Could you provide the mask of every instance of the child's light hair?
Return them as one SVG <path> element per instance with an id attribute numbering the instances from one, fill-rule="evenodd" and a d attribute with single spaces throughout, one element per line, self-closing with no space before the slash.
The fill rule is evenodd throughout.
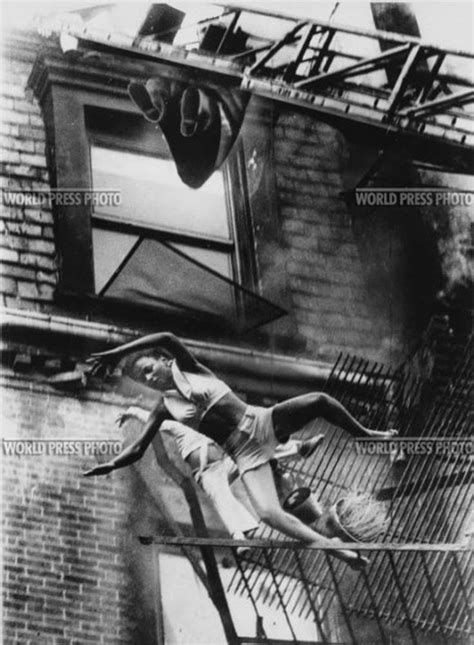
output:
<path id="1" fill-rule="evenodd" d="M 388 519 L 386 515 L 384 505 L 380 502 L 376 501 L 370 494 L 361 492 L 351 491 L 342 499 L 336 505 L 336 517 L 342 529 L 351 537 L 356 541 L 365 542 L 374 542 L 388 527 Z"/>

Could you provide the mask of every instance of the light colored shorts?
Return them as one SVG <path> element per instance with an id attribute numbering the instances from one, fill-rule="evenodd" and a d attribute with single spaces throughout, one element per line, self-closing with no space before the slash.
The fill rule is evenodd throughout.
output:
<path id="1" fill-rule="evenodd" d="M 278 443 L 276 439 L 272 419 L 272 408 L 267 408 L 255 406 L 248 406 L 246 412 L 238 426 L 227 439 L 223 446 L 224 450 L 234 459 L 241 475 L 246 472 L 267 463 L 274 458 L 275 448 Z"/>

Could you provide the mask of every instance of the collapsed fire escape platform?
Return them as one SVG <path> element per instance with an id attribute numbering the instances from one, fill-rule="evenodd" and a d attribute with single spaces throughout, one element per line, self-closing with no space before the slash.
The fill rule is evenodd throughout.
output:
<path id="1" fill-rule="evenodd" d="M 200 72 L 199 83 L 209 79 L 213 82 L 316 113 L 323 119 L 364 139 L 368 137 L 382 149 L 394 141 L 411 155 L 414 161 L 457 172 L 473 173 L 473 114 L 474 88 L 473 79 L 452 73 L 457 61 L 468 62 L 474 58 L 473 52 L 441 47 L 414 37 L 378 30 L 359 29 L 329 22 L 297 19 L 279 14 L 252 10 L 235 6 L 226 6 L 222 16 L 201 22 L 219 31 L 211 44 L 191 47 L 169 43 L 169 29 L 163 34 L 168 42 L 161 41 L 159 33 L 152 36 L 134 37 L 70 23 L 64 18 L 55 22 L 48 21 L 47 31 L 76 38 L 79 46 L 103 48 L 132 57 L 186 69 L 193 73 Z M 264 16 L 281 22 L 283 35 L 274 41 L 258 36 L 244 40 L 239 21 L 250 15 Z M 357 52 L 361 43 L 374 40 L 380 44 L 381 52 L 375 56 L 361 57 Z M 350 37 L 353 51 L 335 46 L 338 39 Z M 385 79 L 374 82 L 374 73 L 386 73 Z"/>

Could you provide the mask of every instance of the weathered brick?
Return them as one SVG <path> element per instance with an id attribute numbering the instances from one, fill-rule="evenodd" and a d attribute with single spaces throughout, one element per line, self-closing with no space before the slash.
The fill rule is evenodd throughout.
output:
<path id="1" fill-rule="evenodd" d="M 8 76 L 5 75 L 3 80 L 2 89 L 2 93 L 5 97 L 20 98 L 25 98 L 25 92 L 24 87 L 17 82 L 17 78 L 14 76 L 8 80 Z"/>
<path id="2" fill-rule="evenodd" d="M 17 262 L 19 259 L 19 253 L 15 250 L 9 248 L 1 247 L 0 248 L 0 260 L 3 261 Z"/>
<path id="3" fill-rule="evenodd" d="M 1 109 L 10 110 L 14 110 L 15 108 L 15 104 L 13 99 L 11 98 L 3 96 L 5 95 L 0 95 L 0 107 Z"/>
<path id="4" fill-rule="evenodd" d="M 3 238 L 3 243 L 7 246 L 12 249 L 23 250 L 29 250 L 29 241 L 28 239 L 18 235 L 5 235 Z"/>
<path id="5" fill-rule="evenodd" d="M 20 125 L 25 125 L 29 124 L 29 115 L 25 113 L 19 113 L 15 111 L 11 110 L 2 110 L 2 118 L 5 123 Z"/>
<path id="6" fill-rule="evenodd" d="M 42 155 L 38 154 L 20 153 L 21 163 L 26 164 L 33 166 L 45 167 L 46 161 L 44 154 Z"/>
<path id="7" fill-rule="evenodd" d="M 41 141 L 30 142 L 33 144 L 33 150 L 36 154 L 40 154 L 45 156 L 46 158 L 46 154 L 47 150 L 45 142 Z"/>
<path id="8" fill-rule="evenodd" d="M 54 230 L 52 226 L 43 226 L 42 228 L 41 235 L 43 239 L 52 240 L 54 239 Z"/>
<path id="9" fill-rule="evenodd" d="M 6 175 L 14 175 L 17 177 L 22 177 L 34 179 L 42 179 L 42 172 L 43 172 L 41 168 L 33 167 L 23 164 L 18 164 L 4 163 L 2 166 Z"/>
<path id="10" fill-rule="evenodd" d="M 28 152 L 30 153 L 37 152 L 42 152 L 35 149 L 35 143 L 31 141 L 23 139 L 18 139 L 11 136 L 1 135 L 0 138 L 0 145 L 5 149 Z M 44 146 L 43 151 L 44 153 Z"/>
<path id="11" fill-rule="evenodd" d="M 14 164 L 19 164 L 20 162 L 20 153 L 16 151 L 7 149 L 4 149 L 2 155 L 3 160 L 5 163 Z"/>
<path id="12" fill-rule="evenodd" d="M 0 288 L 3 293 L 8 294 L 13 296 L 17 295 L 18 291 L 17 284 L 17 280 L 13 278 L 9 277 L 2 276 L 0 279 Z"/>
<path id="13" fill-rule="evenodd" d="M 52 301 L 54 294 L 54 286 L 47 284 L 42 283 L 38 283 L 38 299 L 42 301 Z"/>
<path id="14" fill-rule="evenodd" d="M 34 98 L 31 101 L 26 94 L 24 98 L 14 98 L 14 109 L 21 112 L 26 112 L 29 114 L 34 114 L 39 115 L 41 114 L 40 107 Z"/>
<path id="15" fill-rule="evenodd" d="M 18 137 L 19 133 L 19 126 L 4 122 L 3 120 L 0 120 L 0 133 L 7 136 Z"/>
<path id="16" fill-rule="evenodd" d="M 0 263 L 0 275 L 3 275 L 9 277 L 21 278 L 32 281 L 36 280 L 36 272 L 34 269 L 30 269 L 22 267 L 16 264 L 8 264 Z"/>
<path id="17" fill-rule="evenodd" d="M 20 264 L 24 265 L 52 271 L 56 269 L 56 265 L 55 260 L 47 256 L 41 255 L 37 255 L 30 253 L 19 253 L 19 260 Z"/>
<path id="18" fill-rule="evenodd" d="M 53 285 L 57 284 L 57 278 L 55 273 L 42 271 L 37 271 L 36 274 L 36 279 L 40 282 Z"/>
<path id="19" fill-rule="evenodd" d="M 23 222 L 8 222 L 6 225 L 7 232 L 18 235 L 32 236 L 39 237 L 42 233 L 42 228 L 40 225 L 30 224 Z"/>
<path id="20" fill-rule="evenodd" d="M 25 208 L 24 215 L 26 220 L 37 222 L 43 224 L 48 224 L 52 223 L 53 219 L 51 210 L 46 210 L 43 208 L 38 207 L 36 208 Z"/>
<path id="21" fill-rule="evenodd" d="M 54 244 L 50 240 L 36 239 L 27 239 L 27 247 L 29 251 L 47 255 L 51 255 L 54 254 L 55 250 Z"/>
<path id="22" fill-rule="evenodd" d="M 34 127 L 30 125 L 23 125 L 23 124 L 19 126 L 17 137 L 19 136 L 35 141 L 45 141 L 45 134 L 44 127 Z"/>
<path id="23" fill-rule="evenodd" d="M 24 210 L 20 207 L 5 206 L 2 212 L 2 218 L 5 220 L 22 221 L 25 216 Z"/>
<path id="24" fill-rule="evenodd" d="M 28 122 L 30 126 L 39 128 L 44 127 L 44 123 L 42 117 L 38 114 L 34 114 L 30 112 L 28 114 Z"/>

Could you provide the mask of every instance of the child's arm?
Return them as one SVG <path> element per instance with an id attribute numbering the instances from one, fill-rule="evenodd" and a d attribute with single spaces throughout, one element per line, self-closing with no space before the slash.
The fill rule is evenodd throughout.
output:
<path id="1" fill-rule="evenodd" d="M 131 405 L 125 411 L 121 413 L 117 416 L 116 423 L 121 427 L 128 419 L 135 418 L 145 424 L 148 420 L 150 415 L 150 411 L 140 407 Z"/>
<path id="2" fill-rule="evenodd" d="M 82 474 L 87 477 L 107 474 L 112 471 L 132 464 L 140 459 L 152 441 L 164 420 L 167 418 L 167 413 L 161 401 L 149 415 L 143 433 L 132 444 L 123 450 L 121 454 L 109 462 L 99 465 Z"/>

